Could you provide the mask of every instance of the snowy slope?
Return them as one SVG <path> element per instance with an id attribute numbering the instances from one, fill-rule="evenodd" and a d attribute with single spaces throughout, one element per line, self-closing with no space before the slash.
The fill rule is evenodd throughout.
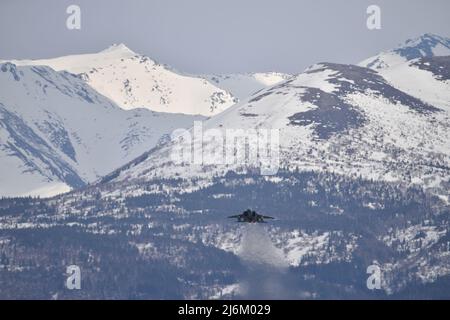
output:
<path id="1" fill-rule="evenodd" d="M 432 34 L 425 34 L 415 39 L 408 40 L 403 44 L 394 49 L 379 54 L 363 61 L 359 65 L 377 70 L 380 74 L 396 88 L 433 105 L 446 109 L 450 109 L 450 78 L 449 74 L 450 66 L 450 39 Z"/>
<path id="2" fill-rule="evenodd" d="M 230 93 L 239 100 L 246 98 L 251 95 L 260 90 L 274 85 L 290 78 L 292 75 L 274 72 L 266 72 L 262 73 L 235 74 L 219 75 L 221 74 L 208 75 L 202 76 L 206 79 L 218 87 L 225 90 Z"/>
<path id="3" fill-rule="evenodd" d="M 124 109 L 145 108 L 155 111 L 171 113 L 198 114 L 206 116 L 217 114 L 233 104 L 235 100 L 229 93 L 215 86 L 203 78 L 180 74 L 160 64 L 145 56 L 133 52 L 123 44 L 119 44 L 97 53 L 65 56 L 53 59 L 10 61 L 18 65 L 46 65 L 58 71 L 64 70 L 79 75 L 93 88 L 101 94 L 109 98 Z"/>
<path id="4" fill-rule="evenodd" d="M 380 69 L 379 73 L 391 84 L 398 89 L 440 108 L 450 110 L 450 77 L 449 73 L 450 67 L 450 56 L 440 56 L 438 57 L 429 57 L 421 58 L 397 64 L 388 68 Z"/>
<path id="5" fill-rule="evenodd" d="M 57 72 L 46 66 L 17 66 L 11 63 L 2 63 L 0 70 L 0 195 L 15 195 L 36 194 L 47 195 L 65 191 L 72 187 L 77 187 L 94 180 L 120 166 L 155 146 L 161 137 L 177 128 L 190 126 L 196 117 L 186 115 L 159 113 L 143 109 L 125 111 L 87 85 L 82 79 L 65 71 Z"/>
<path id="6" fill-rule="evenodd" d="M 81 197 L 101 195 L 105 199 L 115 199 L 119 203 L 129 203 L 131 216 L 135 206 L 137 212 L 158 212 L 145 217 L 158 231 L 182 242 L 201 243 L 234 253 L 244 259 L 249 257 L 240 248 L 264 243 L 266 249 L 272 246 L 262 238 L 249 241 L 236 235 L 238 226 L 226 220 L 226 216 L 247 206 L 255 207 L 261 213 L 273 214 L 277 218 L 272 224 L 272 240 L 276 245 L 268 253 L 284 252 L 275 260 L 294 267 L 319 264 L 321 269 L 311 279 L 316 286 L 322 277 L 335 273 L 334 283 L 342 281 L 342 266 L 348 261 L 348 269 L 357 269 L 358 262 L 363 261 L 361 271 L 373 263 L 380 264 L 383 271 L 383 287 L 389 294 L 399 291 L 412 282 L 429 283 L 449 274 L 448 219 L 448 197 L 450 170 L 450 114 L 445 105 L 430 103 L 447 99 L 440 86 L 448 71 L 446 59 L 413 59 L 412 72 L 425 71 L 432 74 L 434 80 L 426 90 L 436 96 L 436 100 L 424 101 L 398 89 L 374 70 L 357 66 L 328 63 L 314 65 L 302 74 L 258 92 L 221 113 L 203 122 L 203 132 L 212 129 L 226 136 L 225 129 L 280 129 L 280 167 L 287 169 L 274 176 L 263 176 L 250 164 L 244 161 L 228 164 L 209 164 L 208 150 L 224 150 L 219 140 L 203 137 L 202 163 L 187 161 L 180 164 L 170 159 L 183 142 L 177 139 L 147 153 L 106 177 L 92 191 L 68 195 L 74 203 Z M 402 200 L 403 205 L 393 205 L 389 197 L 400 198 L 414 190 Z M 427 210 L 425 199 L 439 199 Z M 190 250 L 187 256 L 198 256 L 201 250 Z M 158 251 L 153 243 L 148 246 L 153 256 Z M 194 153 L 201 143 L 195 140 L 191 145 Z M 346 207 L 357 196 L 357 207 Z M 339 204 L 333 203 L 336 196 L 344 200 Z M 321 210 L 319 202 L 327 204 Z M 277 187 L 267 189 L 268 183 Z M 345 278 L 345 289 L 350 288 Z M 365 276 L 359 283 L 365 285 Z M 350 180 L 352 187 L 345 187 Z"/>
<path id="7" fill-rule="evenodd" d="M 450 55 L 450 39 L 433 34 L 427 33 L 415 39 L 410 39 L 396 48 L 388 51 L 382 52 L 359 63 L 360 66 L 376 69 L 385 69 L 410 60 L 426 57 L 443 56 Z"/>
<path id="8" fill-rule="evenodd" d="M 60 274 L 60 255 L 55 254 L 78 239 L 89 239 L 77 252 L 91 252 L 93 257 L 85 267 L 102 273 L 102 280 L 87 297 L 162 298 L 201 298 L 236 298 L 233 294 L 249 286 L 242 272 L 248 266 L 251 274 L 262 264 L 272 267 L 256 279 L 258 289 L 267 287 L 279 292 L 294 290 L 297 298 L 410 298 L 422 293 L 425 298 L 448 296 L 450 265 L 448 192 L 450 184 L 450 150 L 448 82 L 448 57 L 415 58 L 383 70 L 329 63 L 314 65 L 301 74 L 263 89 L 202 123 L 203 131 L 214 128 L 216 133 L 222 133 L 227 129 L 280 129 L 280 165 L 284 170 L 273 176 L 263 176 L 245 161 L 228 164 L 204 164 L 210 157 L 205 150 L 224 150 L 219 140 L 203 139 L 202 163 L 174 163 L 170 157 L 181 143 L 178 139 L 160 144 L 102 179 L 100 183 L 52 199 L 24 201 L 17 199 L 3 201 L 0 222 L 3 263 L 11 291 L 34 293 L 37 285 L 48 289 L 47 282 L 23 276 L 31 274 L 47 279 L 50 272 L 56 276 Z M 51 139 L 65 136 L 56 124 L 51 126 L 57 134 L 50 135 L 35 126 L 33 120 L 25 121 L 13 113 L 17 109 L 0 100 L 0 144 L 8 153 L 8 159 L 16 160 L 24 153 L 40 168 L 51 168 L 55 176 L 78 176 L 77 165 L 72 159 L 74 154 L 65 139 Z M 33 91 L 18 90 L 29 70 L 6 65 L 4 75 L 11 82 L 2 95 L 18 93 L 31 107 L 44 108 L 47 101 L 63 101 L 68 96 L 91 107 L 109 109 L 77 78 L 63 73 L 45 77 L 53 82 L 31 77 Z M 248 206 L 277 218 L 271 224 L 246 226 L 233 223 L 225 217 Z M 383 275 L 382 291 L 366 290 L 366 267 L 372 264 L 380 265 Z M 158 291 L 151 280 L 149 286 L 143 285 L 141 279 L 148 279 L 149 269 L 156 279 L 178 279 L 181 285 L 169 281 Z M 131 278 L 121 277 L 125 286 L 116 281 L 125 264 L 135 271 Z M 44 289 L 42 297 L 66 297 L 67 291 Z M 111 126 L 112 116 L 107 112 L 101 112 L 111 125 L 101 132 L 120 127 L 122 122 Z M 257 258 L 261 263 L 249 264 L 262 243 L 265 249 Z M 114 254 L 104 248 L 126 248 L 127 244 L 134 248 Z M 149 296 L 138 289 L 148 287 L 159 294 Z M 131 287 L 133 291 L 119 296 L 117 288 Z M 41 245 L 26 245 L 31 235 Z M 404 296 L 387 296 L 403 289 L 407 289 Z M 61 121 L 66 127 L 66 111 L 61 112 Z M 2 140 L 6 134 L 16 149 Z M 98 124 L 87 119 L 89 130 Z M 33 147 L 43 146 L 35 157 Z M 272 273 L 274 261 L 280 272 Z M 65 74 L 67 82 L 55 78 Z M 228 169 L 247 174 L 237 176 Z M 111 292 L 111 280 L 118 283 Z M 427 292 L 422 285 L 433 284 Z M 35 117 L 45 124 L 46 117 Z M 74 150 L 78 150 L 75 142 L 71 141 Z M 60 105 L 71 107 L 75 102 Z M 146 265 L 135 269 L 144 260 Z M 306 282 L 299 282 L 299 273 Z M 86 135 L 88 142 L 96 139 Z"/>
<path id="9" fill-rule="evenodd" d="M 281 83 L 261 91 L 203 123 L 203 130 L 216 129 L 222 132 L 227 128 L 250 129 L 264 128 L 280 130 L 280 167 L 303 170 L 324 171 L 408 184 L 415 183 L 444 192 L 443 185 L 449 176 L 450 158 L 449 111 L 428 104 L 395 88 L 376 72 L 370 69 L 349 65 L 323 63 L 309 68 L 306 72 Z M 253 168 L 244 162 L 204 166 L 192 162 L 179 165 L 171 161 L 171 156 L 181 142 L 174 142 L 150 153 L 110 176 L 113 181 L 140 179 L 150 180 L 155 177 L 200 177 L 209 180 L 212 176 L 225 174 L 229 170 L 245 172 Z M 203 141 L 203 150 L 221 150 L 222 145 L 215 140 Z M 208 158 L 208 154 L 203 153 L 203 160 Z"/>

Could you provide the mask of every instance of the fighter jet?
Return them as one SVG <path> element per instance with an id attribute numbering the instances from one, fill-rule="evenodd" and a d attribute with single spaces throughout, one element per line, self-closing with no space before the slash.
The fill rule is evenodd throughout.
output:
<path id="1" fill-rule="evenodd" d="M 237 218 L 237 222 L 257 223 L 265 223 L 267 222 L 263 220 L 266 219 L 274 219 L 273 217 L 261 215 L 256 213 L 255 211 L 248 209 L 241 213 L 243 214 L 229 216 L 228 218 Z"/>

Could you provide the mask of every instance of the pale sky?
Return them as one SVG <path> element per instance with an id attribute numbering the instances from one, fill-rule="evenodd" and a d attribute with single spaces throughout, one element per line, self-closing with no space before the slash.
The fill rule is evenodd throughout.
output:
<path id="1" fill-rule="evenodd" d="M 184 72 L 197 73 L 222 73 L 268 71 L 297 73 L 314 63 L 325 61 L 344 63 L 356 63 L 383 50 L 389 49 L 409 38 L 428 32 L 450 37 L 450 1 L 446 0 L 224 0 L 132 0 L 125 1 L 111 0 L 0 0 L 0 59 L 47 58 L 70 54 L 98 52 L 113 43 L 125 43 L 129 48 Z M 66 9 L 71 3 L 81 7 L 81 30 L 67 30 L 66 25 Z M 381 30 L 368 30 L 366 26 L 366 9 L 371 3 L 381 7 Z"/>

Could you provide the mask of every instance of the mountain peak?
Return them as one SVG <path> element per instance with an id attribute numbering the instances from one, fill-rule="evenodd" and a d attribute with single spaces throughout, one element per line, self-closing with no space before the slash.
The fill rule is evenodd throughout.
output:
<path id="1" fill-rule="evenodd" d="M 433 33 L 425 33 L 415 38 L 409 39 L 405 41 L 405 44 L 409 45 L 414 44 L 416 44 L 428 41 L 442 42 L 449 41 L 449 39 L 446 39 L 446 38 Z"/>
<path id="2" fill-rule="evenodd" d="M 416 38 L 407 40 L 404 44 L 392 51 L 400 55 L 408 60 L 425 57 L 430 57 L 438 55 L 446 55 L 450 54 L 450 39 L 443 37 L 430 33 L 426 33 Z"/>
<path id="3" fill-rule="evenodd" d="M 431 33 L 425 33 L 415 38 L 409 39 L 394 49 L 379 53 L 378 55 L 371 57 L 362 62 L 358 65 L 374 69 L 383 69 L 391 67 L 410 60 L 427 57 L 442 56 L 450 55 L 450 38 L 444 37 Z"/>
<path id="4" fill-rule="evenodd" d="M 120 44 L 113 44 L 106 49 L 101 51 L 101 53 L 117 53 L 130 54 L 135 54 L 135 52 L 134 52 L 130 49 L 123 43 L 118 43 Z"/>

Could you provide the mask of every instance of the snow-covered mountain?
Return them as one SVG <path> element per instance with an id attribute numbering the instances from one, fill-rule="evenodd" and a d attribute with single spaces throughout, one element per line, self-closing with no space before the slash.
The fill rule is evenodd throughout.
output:
<path id="1" fill-rule="evenodd" d="M 279 129 L 280 153 L 278 166 L 283 168 L 335 173 L 385 181 L 395 181 L 406 185 L 415 184 L 435 189 L 445 196 L 450 164 L 450 133 L 448 104 L 432 105 L 395 88 L 374 70 L 357 66 L 328 63 L 323 63 L 311 67 L 307 71 L 288 80 L 257 93 L 202 124 L 203 133 L 210 129 L 221 130 L 226 137 L 226 129 Z M 244 172 L 252 171 L 251 165 L 241 161 L 229 164 L 201 165 L 208 156 L 204 151 L 202 161 L 175 164 L 170 157 L 182 142 L 173 142 L 151 152 L 112 175 L 113 181 L 150 180 L 154 177 L 185 177 L 210 179 L 214 176 L 224 174 L 229 170 Z M 224 150 L 223 141 L 215 139 L 196 142 L 202 143 L 204 150 Z M 447 92 L 436 86 L 432 92 L 444 102 Z M 443 83 L 443 88 L 449 84 Z"/>
<path id="2" fill-rule="evenodd" d="M 17 66 L 11 63 L 1 63 L 0 71 L 0 195 L 52 195 L 91 182 L 129 161 L 155 146 L 162 137 L 177 128 L 190 127 L 193 121 L 202 117 L 168 113 L 159 113 L 143 109 L 126 111 L 120 108 L 113 102 L 95 91 L 79 77 L 65 71 L 57 72 L 47 66 Z"/>
<path id="3" fill-rule="evenodd" d="M 417 38 L 408 40 L 403 44 L 394 49 L 379 54 L 363 61 L 358 65 L 371 68 L 375 70 L 389 82 L 394 87 L 423 101 L 447 110 L 450 108 L 450 83 L 449 79 L 450 57 L 450 39 L 436 35 L 427 33 Z"/>
<path id="4" fill-rule="evenodd" d="M 0 291 L 0 296 L 6 298 L 129 298 L 133 299 L 196 298 L 255 298 L 254 292 L 266 294 L 263 298 L 325 299 L 450 298 L 450 211 L 448 193 L 450 186 L 450 139 L 448 85 L 448 57 L 432 56 L 404 60 L 383 70 L 343 64 L 321 63 L 310 67 L 303 73 L 262 89 L 190 130 L 194 140 L 185 132 L 164 141 L 90 186 L 49 199 L 0 199 L 0 263 L 7 289 Z M 3 77 L 8 77 L 7 92 L 17 93 L 32 106 L 45 104 L 48 95 L 67 96 L 86 105 L 82 114 L 97 106 L 97 98 L 77 77 L 63 72 L 49 77 L 41 68 L 30 70 L 6 65 Z M 255 146 L 254 134 L 269 129 L 279 129 L 279 152 L 272 153 L 278 160 L 279 169 L 274 175 L 260 175 L 258 163 L 247 161 L 250 152 L 239 153 L 235 144 L 226 149 L 221 142 L 234 141 L 237 136 L 227 137 L 227 129 L 238 129 L 247 139 L 240 144 Z M 52 142 L 50 136 L 63 137 L 64 133 L 45 135 L 30 120 L 25 124 L 48 145 L 36 163 L 55 163 L 55 172 L 66 177 L 79 176 L 65 140 Z M 19 130 L 21 118 L 14 118 L 12 105 L 1 119 L 2 131 L 12 135 L 7 140 L 32 154 L 34 146 L 44 144 L 28 129 Z M 74 261 L 82 268 L 84 281 L 91 285 L 82 290 L 64 290 L 61 286 L 65 261 Z M 226 217 L 249 207 L 277 218 L 269 224 L 246 226 L 232 222 Z M 380 267 L 381 290 L 368 290 L 368 266 Z M 32 72 L 37 75 L 28 86 L 34 90 L 21 90 L 22 78 Z M 214 162 L 237 154 L 247 156 L 232 163 Z M 171 158 L 181 150 L 190 156 L 180 163 Z M 57 75 L 69 81 L 55 87 Z M 93 120 L 86 119 L 88 129 L 94 127 Z M 63 113 L 61 122 L 71 114 Z M 71 140 L 74 150 L 80 148 Z M 111 110 L 100 103 L 99 108 Z"/>
<path id="5" fill-rule="evenodd" d="M 195 128 L 190 131 L 194 140 L 189 141 L 189 135 L 181 135 L 136 159 L 106 177 L 93 189 L 61 199 L 62 207 L 80 197 L 112 199 L 117 203 L 127 203 L 120 209 L 131 215 L 141 212 L 151 212 L 152 228 L 170 229 L 170 237 L 195 244 L 211 246 L 242 257 L 247 245 L 257 249 L 263 240 L 269 256 L 260 259 L 288 265 L 311 279 L 311 291 L 324 298 L 339 286 L 342 291 L 336 296 L 342 299 L 346 291 L 359 296 L 368 293 L 366 267 L 375 264 L 382 270 L 382 290 L 379 296 L 419 296 L 424 288 L 437 286 L 439 294 L 448 294 L 450 239 L 449 209 L 450 165 L 450 111 L 448 107 L 448 57 L 432 57 L 408 60 L 399 68 L 396 77 L 401 78 L 406 71 L 432 80 L 421 93 L 419 82 L 409 87 L 411 94 L 400 90 L 375 70 L 358 66 L 328 63 L 314 65 L 301 74 L 256 93 L 218 115 L 203 122 L 201 129 L 205 135 L 197 139 Z M 272 175 L 261 175 L 256 166 L 248 158 L 255 131 L 262 129 L 279 129 L 279 171 Z M 247 206 L 278 217 L 273 226 L 267 228 L 268 236 L 253 239 L 255 231 L 228 225 L 223 217 Z M 231 148 L 226 147 L 227 129 L 241 129 L 246 140 L 245 158 L 232 163 L 211 163 L 211 151 L 222 159 L 239 152 L 234 144 Z M 181 150 L 191 152 L 191 156 L 178 163 L 172 156 Z M 154 241 L 148 249 L 151 254 L 162 251 Z M 331 281 L 331 288 L 313 289 L 327 281 Z M 239 283 L 228 284 L 219 290 L 228 290 L 229 286 L 241 287 Z M 202 256 L 198 249 L 185 256 Z M 161 212 L 173 213 L 165 221 Z"/>
<path id="6" fill-rule="evenodd" d="M 413 96 L 425 102 L 446 110 L 450 110 L 450 55 L 448 56 L 440 56 L 419 58 L 397 64 L 388 68 L 380 69 L 378 71 L 388 82 L 396 88 Z"/>
<path id="7" fill-rule="evenodd" d="M 397 48 L 382 52 L 359 63 L 360 66 L 376 69 L 385 69 L 405 62 L 411 60 L 425 57 L 444 56 L 450 55 L 450 39 L 448 38 L 439 36 L 434 34 L 426 33 L 419 37 L 407 40 L 406 42 L 398 46 Z"/>
<path id="8" fill-rule="evenodd" d="M 201 76 L 203 77 L 218 87 L 225 90 L 230 93 L 239 100 L 245 99 L 259 90 L 269 87 L 286 80 L 293 76 L 288 74 L 275 72 L 261 72 L 257 73 L 237 74 L 230 74 L 224 75 L 218 74 Z"/>
<path id="9" fill-rule="evenodd" d="M 150 110 L 160 112 L 210 116 L 219 113 L 235 103 L 235 99 L 226 91 L 215 86 L 203 78 L 181 74 L 164 65 L 160 64 L 145 56 L 132 51 L 123 44 L 117 44 L 97 53 L 65 56 L 53 59 L 10 61 L 17 65 L 46 65 L 57 71 L 64 70 L 78 75 L 97 91 L 113 101 L 122 108 L 126 110 L 137 108 L 146 108 Z"/>

